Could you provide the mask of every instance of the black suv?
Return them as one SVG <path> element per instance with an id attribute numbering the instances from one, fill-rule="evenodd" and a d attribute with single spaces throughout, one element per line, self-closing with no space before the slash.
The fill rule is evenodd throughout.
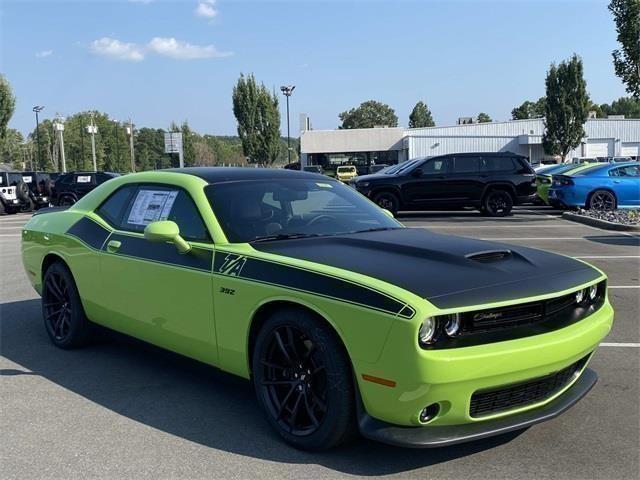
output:
<path id="1" fill-rule="evenodd" d="M 103 183 L 121 175 L 117 173 L 107 172 L 68 172 L 60 175 L 55 181 L 52 191 L 52 195 L 53 203 L 60 206 L 68 206 L 72 205 L 85 195 Z"/>
<path id="2" fill-rule="evenodd" d="M 41 172 L 22 172 L 16 171 L 10 172 L 4 171 L 0 173 L 0 184 L 2 197 L 0 198 L 0 202 L 5 212 L 12 213 L 19 211 L 23 212 L 27 212 L 44 207 L 48 207 L 50 203 L 51 185 L 50 174 Z"/>
<path id="3" fill-rule="evenodd" d="M 510 212 L 514 204 L 532 201 L 536 191 L 535 174 L 526 157 L 509 152 L 497 153 L 464 153 L 413 159 L 389 168 L 378 174 L 357 177 L 350 182 L 357 190 L 371 199 L 380 206 L 395 214 L 398 210 L 420 210 L 469 206 L 479 208 L 483 213 L 493 216 L 504 216 Z"/>

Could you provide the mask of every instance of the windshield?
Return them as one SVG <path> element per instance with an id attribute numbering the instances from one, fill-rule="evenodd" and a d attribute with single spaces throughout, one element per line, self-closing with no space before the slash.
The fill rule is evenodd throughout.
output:
<path id="1" fill-rule="evenodd" d="M 341 166 L 337 168 L 338 173 L 339 172 L 344 172 L 346 173 L 355 171 L 355 167 L 353 166 Z"/>
<path id="2" fill-rule="evenodd" d="M 405 162 L 395 165 L 377 173 L 392 174 L 397 174 L 402 172 L 414 166 L 425 159 L 417 159 L 409 160 Z"/>
<path id="3" fill-rule="evenodd" d="M 233 243 L 241 243 L 262 240 L 277 240 L 281 239 L 344 234 L 372 230 L 404 228 L 402 225 L 353 189 L 333 180 L 322 181 L 302 179 L 288 179 L 243 181 L 214 184 L 205 187 L 205 192 L 212 208 L 228 240 Z"/>

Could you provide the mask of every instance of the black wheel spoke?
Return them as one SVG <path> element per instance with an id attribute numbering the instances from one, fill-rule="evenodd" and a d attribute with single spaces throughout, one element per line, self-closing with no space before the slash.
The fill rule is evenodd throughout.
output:
<path id="1" fill-rule="evenodd" d="M 313 402 L 318 406 L 321 411 L 325 412 L 327 409 L 326 405 L 316 394 L 312 389 L 310 392 L 311 393 Z"/>
<path id="2" fill-rule="evenodd" d="M 285 397 L 280 405 L 279 410 L 277 414 L 276 420 L 279 420 L 282 416 L 285 410 L 287 403 L 291 397 L 296 388 L 296 385 L 293 385 Z"/>
<path id="3" fill-rule="evenodd" d="M 291 415 L 290 422 L 290 431 L 294 429 L 296 424 L 296 420 L 300 409 L 301 401 L 303 396 L 303 392 L 298 392 L 298 395 L 294 404 Z"/>
<path id="4" fill-rule="evenodd" d="M 288 366 L 284 366 L 273 362 L 265 361 L 267 360 L 263 360 L 261 361 L 262 365 L 263 365 L 267 367 L 282 370 L 286 370 Z"/>
<path id="5" fill-rule="evenodd" d="M 47 282 L 46 283 L 49 289 L 49 293 L 51 293 L 54 297 L 62 302 L 63 300 L 64 302 L 64 296 L 55 282 L 53 278 L 53 276 L 51 276 L 47 278 Z"/>
<path id="6" fill-rule="evenodd" d="M 307 414 L 309 418 L 312 422 L 315 427 L 319 426 L 319 422 L 316 417 L 314 411 L 313 406 L 309 404 L 308 396 L 304 394 L 304 401 Z"/>
<path id="7" fill-rule="evenodd" d="M 288 343 L 292 352 L 292 357 L 297 361 L 299 361 L 299 356 L 295 346 L 295 341 L 293 336 L 293 332 L 292 328 L 287 326 L 288 327 L 285 327 Z"/>
<path id="8" fill-rule="evenodd" d="M 50 313 L 48 313 L 46 317 L 47 319 L 48 320 L 55 316 L 56 316 L 66 308 L 64 307 L 60 307 L 60 308 Z"/>
<path id="9" fill-rule="evenodd" d="M 288 352 L 287 351 L 285 346 L 279 333 L 280 332 L 274 332 L 274 335 L 277 343 L 281 351 L 285 357 L 285 358 L 289 364 L 292 364 L 293 362 Z"/>
<path id="10" fill-rule="evenodd" d="M 262 385 L 291 385 L 296 384 L 299 382 L 296 380 L 269 380 L 261 382 Z"/>

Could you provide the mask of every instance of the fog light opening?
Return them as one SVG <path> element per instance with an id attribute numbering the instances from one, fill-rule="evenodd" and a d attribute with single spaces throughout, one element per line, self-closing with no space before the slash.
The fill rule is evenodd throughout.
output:
<path id="1" fill-rule="evenodd" d="M 440 410 L 439 404 L 435 403 L 426 407 L 420 412 L 419 419 L 421 423 L 427 423 L 434 419 L 438 414 Z"/>

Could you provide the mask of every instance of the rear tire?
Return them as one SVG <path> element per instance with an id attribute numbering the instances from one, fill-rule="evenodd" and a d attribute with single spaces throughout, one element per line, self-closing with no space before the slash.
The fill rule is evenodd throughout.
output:
<path id="1" fill-rule="evenodd" d="M 46 271 L 43 279 L 42 296 L 42 309 L 45 328 L 53 344 L 62 349 L 70 349 L 80 347 L 86 344 L 89 337 L 91 325 L 85 314 L 75 282 L 71 273 L 65 264 L 58 260 L 50 265 Z"/>
<path id="2" fill-rule="evenodd" d="M 615 210 L 617 206 L 617 200 L 615 194 L 607 190 L 597 190 L 591 194 L 587 203 L 587 208 L 595 210 L 606 211 Z"/>
<path id="3" fill-rule="evenodd" d="M 310 312 L 295 308 L 285 308 L 275 312 L 266 320 L 257 337 L 252 359 L 253 381 L 256 394 L 269 423 L 286 442 L 297 448 L 305 450 L 323 450 L 339 445 L 354 436 L 357 432 L 355 398 L 351 364 L 340 341 L 334 332 Z"/>
<path id="4" fill-rule="evenodd" d="M 71 206 L 75 204 L 75 200 L 71 197 L 67 195 L 62 197 L 61 197 L 58 203 L 59 206 Z"/>
<path id="5" fill-rule="evenodd" d="M 382 192 L 377 194 L 373 197 L 373 201 L 380 207 L 390 211 L 395 216 L 399 210 L 400 202 L 398 198 L 394 193 L 390 192 Z"/>
<path id="6" fill-rule="evenodd" d="M 34 202 L 30 199 L 32 198 L 26 198 L 28 199 L 22 201 L 20 209 L 21 212 L 24 213 L 32 212 L 34 209 Z"/>
<path id="7" fill-rule="evenodd" d="M 504 190 L 493 190 L 488 192 L 484 198 L 481 211 L 487 215 L 494 217 L 502 217 L 507 215 L 511 212 L 513 205 L 513 200 L 510 194 Z"/>

